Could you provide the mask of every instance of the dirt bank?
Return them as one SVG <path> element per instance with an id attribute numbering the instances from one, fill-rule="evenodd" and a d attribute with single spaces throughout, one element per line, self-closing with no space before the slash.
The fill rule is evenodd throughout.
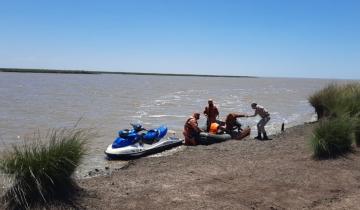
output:
<path id="1" fill-rule="evenodd" d="M 312 159 L 308 143 L 308 138 L 311 134 L 312 125 L 305 125 L 288 129 L 283 134 L 276 136 L 273 140 L 264 142 L 247 139 L 242 141 L 233 140 L 208 146 L 187 147 L 171 156 L 144 158 L 129 162 L 128 166 L 106 175 L 78 181 L 82 189 L 74 203 L 75 207 L 81 209 L 360 209 L 360 203 L 360 154 L 358 149 L 348 156 L 332 160 L 316 161 Z"/>

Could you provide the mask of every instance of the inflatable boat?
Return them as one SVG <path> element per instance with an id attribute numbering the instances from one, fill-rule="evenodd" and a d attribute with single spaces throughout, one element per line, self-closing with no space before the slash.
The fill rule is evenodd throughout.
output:
<path id="1" fill-rule="evenodd" d="M 182 144 L 183 140 L 176 137 L 172 137 L 164 138 L 167 132 L 167 126 L 161 126 L 157 129 L 145 130 L 141 125 L 137 124 L 132 124 L 133 128 L 134 129 L 128 130 L 127 129 L 119 131 L 119 136 L 115 139 L 113 143 L 109 145 L 105 151 L 105 153 L 109 159 L 128 159 L 140 157 L 147 155 L 152 154 L 163 151 Z"/>
<path id="2" fill-rule="evenodd" d="M 213 134 L 205 132 L 201 132 L 200 135 L 199 144 L 207 145 L 211 144 L 225 141 L 231 139 L 231 135 L 225 133 L 223 134 Z"/>
<path id="3" fill-rule="evenodd" d="M 210 144 L 222 142 L 230 139 L 241 140 L 250 135 L 251 129 L 248 127 L 244 127 L 246 128 L 239 130 L 235 131 L 232 131 L 231 135 L 227 133 L 219 134 L 213 134 L 206 132 L 202 132 L 200 133 L 199 144 L 208 145 Z"/>

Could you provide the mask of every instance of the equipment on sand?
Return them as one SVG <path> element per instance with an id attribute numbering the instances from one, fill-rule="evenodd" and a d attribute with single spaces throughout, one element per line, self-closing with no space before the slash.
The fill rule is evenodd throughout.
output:
<path id="1" fill-rule="evenodd" d="M 141 125 L 137 124 L 131 124 L 133 129 L 129 130 L 127 129 L 119 131 L 119 136 L 115 139 L 113 143 L 109 145 L 105 151 L 105 153 L 109 159 L 128 159 L 135 158 L 163 151 L 182 144 L 183 140 L 174 136 L 172 137 L 164 138 L 167 132 L 167 127 L 163 125 L 155 129 L 148 130 L 144 129 Z"/>

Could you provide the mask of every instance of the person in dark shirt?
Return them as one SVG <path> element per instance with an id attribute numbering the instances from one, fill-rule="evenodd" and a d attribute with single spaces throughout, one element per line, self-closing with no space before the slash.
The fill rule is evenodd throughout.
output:
<path id="1" fill-rule="evenodd" d="M 241 130 L 241 125 L 237 120 L 237 118 L 241 117 L 245 117 L 245 114 L 229 113 L 226 118 L 225 123 L 225 128 L 227 132 L 230 132 L 236 129 Z"/>
<path id="2" fill-rule="evenodd" d="M 237 121 L 237 118 L 243 117 L 247 116 L 245 114 L 229 113 L 226 118 L 225 121 L 225 125 L 224 129 L 226 133 L 230 134 L 233 139 L 237 139 L 240 140 L 249 135 L 250 135 L 250 128 L 248 127 L 244 128 L 241 128 L 241 124 Z"/>

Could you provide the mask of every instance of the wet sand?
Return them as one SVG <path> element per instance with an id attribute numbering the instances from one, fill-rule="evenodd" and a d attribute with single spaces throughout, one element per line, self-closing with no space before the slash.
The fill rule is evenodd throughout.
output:
<path id="1" fill-rule="evenodd" d="M 272 141 L 259 141 L 247 139 L 241 141 L 233 140 L 207 146 L 187 147 L 170 156 L 145 158 L 134 160 L 118 169 L 107 169 L 111 171 L 105 175 L 77 181 L 82 188 L 73 204 L 62 208 L 93 209 L 359 209 L 360 203 L 359 197 L 360 193 L 360 153 L 357 147 L 353 153 L 336 159 L 318 161 L 312 159 L 308 141 L 313 124 L 308 124 L 287 129 L 284 133 L 273 137 Z"/>

